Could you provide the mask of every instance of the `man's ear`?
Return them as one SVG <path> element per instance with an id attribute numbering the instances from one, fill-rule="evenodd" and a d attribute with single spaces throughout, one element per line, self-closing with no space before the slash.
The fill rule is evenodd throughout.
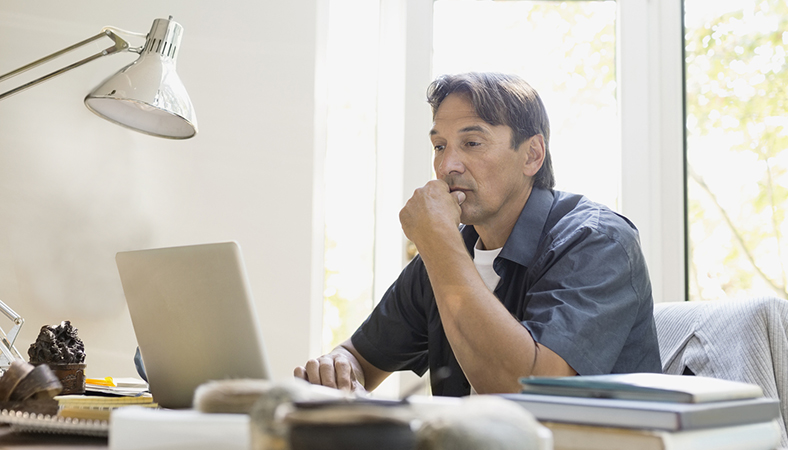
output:
<path id="1" fill-rule="evenodd" d="M 526 159 L 524 165 L 524 174 L 530 177 L 536 176 L 536 174 L 543 165 L 546 151 L 545 147 L 544 138 L 540 133 L 531 137 L 524 142 L 522 146 L 526 153 Z"/>

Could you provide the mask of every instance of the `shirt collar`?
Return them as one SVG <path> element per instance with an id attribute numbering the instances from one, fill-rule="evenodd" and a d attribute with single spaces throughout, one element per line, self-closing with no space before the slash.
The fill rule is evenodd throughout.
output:
<path id="1" fill-rule="evenodd" d="M 523 266 L 527 266 L 532 260 L 536 252 L 548 216 L 553 204 L 554 196 L 553 191 L 534 187 L 518 219 L 499 256 L 507 259 Z M 472 225 L 463 225 L 461 231 L 466 247 L 471 255 L 474 255 L 474 247 L 478 238 L 478 234 Z"/>

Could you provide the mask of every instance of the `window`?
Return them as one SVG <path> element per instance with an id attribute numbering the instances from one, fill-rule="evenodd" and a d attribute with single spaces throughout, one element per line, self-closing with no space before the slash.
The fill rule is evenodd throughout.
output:
<path id="1" fill-rule="evenodd" d="M 504 2 L 437 0 L 434 4 L 434 44 L 433 75 L 474 71 L 493 71 L 518 74 L 537 90 L 546 106 L 551 123 L 550 147 L 558 189 L 583 194 L 614 209 L 618 209 L 620 182 L 620 140 L 618 128 L 616 93 L 616 3 L 612 1 L 508 1 Z"/>
<path id="2" fill-rule="evenodd" d="M 397 273 L 393 267 L 375 281 L 384 260 L 400 265 L 399 257 L 385 257 L 379 243 L 401 244 L 396 214 L 401 199 L 387 200 L 398 205 L 391 217 L 379 218 L 381 193 L 407 196 L 429 177 L 431 157 L 428 136 L 430 117 L 423 93 L 435 74 L 473 70 L 493 70 L 519 73 L 541 93 L 552 122 L 551 146 L 559 189 L 585 194 L 624 213 L 637 224 L 648 263 L 656 302 L 684 300 L 683 182 L 683 109 L 681 0 L 577 1 L 564 2 L 435 0 L 378 1 L 360 0 L 330 0 L 328 55 L 330 93 L 328 151 L 326 158 L 326 229 L 324 323 L 324 349 L 328 349 L 350 335 Z M 392 153 L 375 149 L 403 134 L 400 186 L 382 182 L 382 175 L 394 171 L 380 160 Z M 378 69 L 393 57 L 381 36 L 399 29 L 404 59 L 395 54 L 391 65 L 404 71 L 404 86 L 380 81 L 381 74 L 388 76 L 394 71 Z M 405 99 L 404 113 L 380 103 L 385 94 Z M 403 132 L 395 127 L 382 137 L 380 125 L 392 124 L 392 116 L 401 117 Z M 389 8 L 406 8 L 408 12 L 390 24 Z M 381 224 L 393 225 L 395 232 L 380 233 Z"/>
<path id="3" fill-rule="evenodd" d="M 325 251 L 324 258 L 323 351 L 327 352 L 349 337 L 371 310 L 373 305 L 373 271 L 375 216 L 376 133 L 378 74 L 377 58 L 378 54 L 379 2 L 367 0 L 331 0 L 329 7 L 329 24 L 327 44 L 328 104 L 327 139 L 325 162 Z"/>
<path id="4" fill-rule="evenodd" d="M 788 83 L 786 52 L 788 42 L 788 5 L 784 0 L 742 1 L 685 0 L 686 101 L 688 230 L 689 295 L 691 300 L 711 300 L 762 295 L 786 296 L 786 267 L 788 256 L 786 212 L 788 208 L 788 101 L 785 88 Z"/>
<path id="5" fill-rule="evenodd" d="M 427 85 L 436 74 L 480 70 L 519 73 L 541 93 L 551 119 L 551 148 L 559 189 L 582 193 L 615 209 L 619 207 L 620 173 L 620 144 L 616 95 L 616 3 L 611 1 L 554 2 L 515 1 L 501 2 L 437 0 L 431 5 L 414 2 L 408 3 L 410 27 L 418 29 L 418 37 L 409 39 L 419 48 L 407 47 L 409 71 L 422 64 L 427 68 L 422 80 L 409 79 L 415 99 L 402 120 L 419 121 L 406 124 L 406 135 L 419 135 L 405 144 L 405 191 L 412 192 L 410 185 L 422 185 L 428 176 L 431 159 L 428 135 L 429 117 L 424 95 Z M 376 236 L 376 216 L 381 202 L 376 187 L 377 141 L 381 131 L 377 122 L 380 111 L 390 112 L 391 108 L 380 109 L 381 95 L 379 85 L 381 60 L 391 57 L 380 43 L 385 41 L 381 27 L 392 22 L 381 2 L 364 0 L 331 0 L 329 4 L 329 25 L 327 45 L 327 66 L 329 93 L 327 151 L 325 161 L 325 229 L 323 331 L 323 351 L 327 351 L 348 337 L 367 315 L 383 290 L 373 279 L 383 250 L 374 244 L 383 238 L 393 241 L 400 239 L 398 224 L 388 237 Z M 472 34 L 452 24 L 466 23 L 475 18 Z M 425 38 L 433 40 L 433 53 L 422 53 Z M 396 268 L 389 268 L 383 286 L 391 282 Z M 424 163 L 425 171 L 414 168 Z M 396 219 L 396 212 L 385 222 Z"/>

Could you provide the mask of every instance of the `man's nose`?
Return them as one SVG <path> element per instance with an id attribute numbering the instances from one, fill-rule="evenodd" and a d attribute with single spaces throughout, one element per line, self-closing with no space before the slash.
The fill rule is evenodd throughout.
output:
<path id="1" fill-rule="evenodd" d="M 454 145 L 447 145 L 441 154 L 436 159 L 436 175 L 440 178 L 447 176 L 453 173 L 464 173 L 464 165 L 462 161 L 461 154 Z"/>

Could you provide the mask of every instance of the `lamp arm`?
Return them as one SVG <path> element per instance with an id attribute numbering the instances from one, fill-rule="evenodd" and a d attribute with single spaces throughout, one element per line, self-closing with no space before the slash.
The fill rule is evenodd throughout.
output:
<path id="1" fill-rule="evenodd" d="M 7 369 L 11 362 L 15 360 L 23 360 L 23 358 L 14 345 L 14 343 L 24 322 L 23 318 L 2 301 L 0 301 L 0 309 L 8 318 L 14 322 L 14 325 L 7 334 L 0 327 L 0 371 Z"/>
<path id="2" fill-rule="evenodd" d="M 4 302 L 0 301 L 0 311 L 16 324 L 20 322 L 24 322 L 21 316 L 8 306 Z"/>
<path id="3" fill-rule="evenodd" d="M 103 37 L 108 37 L 113 40 L 114 45 L 74 63 L 24 84 L 8 91 L 0 93 L 0 100 L 13 95 L 59 75 L 80 66 L 99 58 L 105 56 L 129 49 L 129 43 L 110 30 L 106 29 L 96 35 L 56 52 L 35 61 L 5 74 L 0 75 L 0 82 L 21 74 L 62 55 Z"/>

